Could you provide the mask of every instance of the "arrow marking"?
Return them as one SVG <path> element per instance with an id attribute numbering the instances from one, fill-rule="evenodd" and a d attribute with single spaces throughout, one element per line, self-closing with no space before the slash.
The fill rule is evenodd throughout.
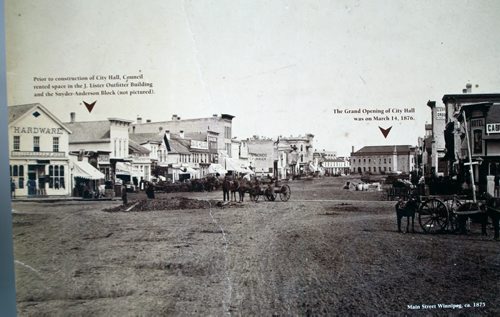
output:
<path id="1" fill-rule="evenodd" d="M 90 104 L 84 101 L 83 102 L 89 112 L 90 113 L 91 113 L 97 101 L 95 101 L 92 103 L 90 103 Z"/>
<path id="2" fill-rule="evenodd" d="M 384 137 L 384 138 L 388 138 L 387 137 L 389 133 L 392 128 L 392 126 L 386 129 L 383 128 L 379 126 L 379 128 L 382 133 Z"/>

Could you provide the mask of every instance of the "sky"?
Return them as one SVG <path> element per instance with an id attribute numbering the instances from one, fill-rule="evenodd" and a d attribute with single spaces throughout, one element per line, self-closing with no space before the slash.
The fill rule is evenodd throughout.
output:
<path id="1" fill-rule="evenodd" d="M 473 84 L 473 93 L 500 93 L 500 1 L 277 1 L 224 0 L 184 1 L 147 0 L 141 1 L 119 0 L 5 0 L 8 95 L 9 105 L 39 102 L 63 120 L 69 122 L 69 112 L 76 112 L 77 120 L 102 120 L 111 116 L 134 120 L 139 116 L 156 121 L 169 120 L 173 113 L 187 119 L 226 113 L 233 115 L 233 136 L 244 139 L 253 135 L 272 137 L 311 134 L 315 135 L 314 147 L 319 150 L 337 151 L 339 155 L 348 155 L 353 145 L 356 150 L 366 145 L 417 144 L 417 137 L 424 135 L 424 124 L 430 121 L 430 110 L 426 105 L 428 100 L 436 100 L 440 105 L 443 94 L 461 93 L 467 82 Z M 154 94 L 135 96 L 100 96 L 88 99 L 80 97 L 33 97 L 33 77 L 110 75 L 143 74 L 144 79 L 153 83 Z M 356 122 L 351 115 L 334 115 L 334 109 L 380 109 L 404 107 L 417 109 L 412 121 Z M 91 114 L 81 103 L 98 100 Z M 385 139 L 379 127 L 393 129 Z"/>

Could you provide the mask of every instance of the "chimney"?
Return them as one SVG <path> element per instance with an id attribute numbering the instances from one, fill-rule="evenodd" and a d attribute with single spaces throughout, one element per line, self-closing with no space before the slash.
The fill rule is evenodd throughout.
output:
<path id="1" fill-rule="evenodd" d="M 75 116 L 76 116 L 75 112 L 71 112 L 70 115 L 70 123 L 74 123 L 75 121 Z"/>
<path id="2" fill-rule="evenodd" d="M 181 139 L 184 139 L 184 131 L 182 130 L 180 130 L 179 135 Z"/>
<path id="3" fill-rule="evenodd" d="M 213 114 L 213 117 L 216 118 L 219 116 L 217 114 Z"/>
<path id="4" fill-rule="evenodd" d="M 151 119 L 147 119 L 146 121 L 147 123 L 151 123 Z"/>
<path id="5" fill-rule="evenodd" d="M 174 121 L 178 120 L 178 116 L 175 114 L 173 114 L 172 117 L 172 121 Z"/>
<path id="6" fill-rule="evenodd" d="M 165 134 L 168 140 L 170 140 L 170 131 L 169 130 L 165 130 Z"/>
<path id="7" fill-rule="evenodd" d="M 138 116 L 136 122 L 137 120 L 137 124 L 142 124 L 142 118 Z"/>
<path id="8" fill-rule="evenodd" d="M 467 83 L 466 85 L 467 93 L 471 93 L 472 85 L 473 84 Z"/>
<path id="9" fill-rule="evenodd" d="M 354 146 L 352 146 L 352 153 L 354 153 Z"/>
<path id="10" fill-rule="evenodd" d="M 136 127 L 134 126 L 132 127 L 133 133 L 134 135 L 135 133 L 135 131 Z"/>
<path id="11" fill-rule="evenodd" d="M 467 93 L 467 89 L 465 87 L 462 91 L 462 93 L 466 94 Z"/>

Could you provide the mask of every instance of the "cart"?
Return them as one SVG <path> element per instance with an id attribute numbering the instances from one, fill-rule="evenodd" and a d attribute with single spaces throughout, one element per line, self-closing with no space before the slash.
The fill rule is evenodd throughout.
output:
<path id="1" fill-rule="evenodd" d="M 288 184 L 282 184 L 279 182 L 272 182 L 274 183 L 267 186 L 259 186 L 256 190 L 254 194 L 254 200 L 257 202 L 260 196 L 264 196 L 264 200 L 272 201 L 276 201 L 279 195 L 280 201 L 289 201 L 291 194 L 291 190 Z M 273 190 L 271 190 L 270 186 L 273 186 Z"/>

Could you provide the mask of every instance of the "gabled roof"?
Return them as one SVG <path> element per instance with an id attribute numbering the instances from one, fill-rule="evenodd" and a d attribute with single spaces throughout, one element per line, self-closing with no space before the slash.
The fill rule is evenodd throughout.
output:
<path id="1" fill-rule="evenodd" d="M 106 121 L 93 121 L 81 122 L 65 123 L 73 132 L 70 136 L 69 143 L 86 143 L 100 141 L 110 141 L 110 123 L 107 119 Z"/>
<path id="2" fill-rule="evenodd" d="M 189 147 L 189 145 L 186 146 L 183 141 L 185 141 L 187 140 L 171 139 L 170 138 L 169 142 L 171 149 L 172 150 L 168 153 L 189 154 L 190 154 Z M 188 139 L 187 141 L 190 142 Z"/>
<path id="3" fill-rule="evenodd" d="M 163 142 L 163 136 L 157 133 L 130 133 L 129 135 L 129 139 L 134 141 L 138 143 L 138 144 L 153 143 L 159 143 Z"/>
<path id="4" fill-rule="evenodd" d="M 134 153 L 145 154 L 149 154 L 151 151 L 132 140 L 129 140 L 129 150 L 130 150 Z"/>
<path id="5" fill-rule="evenodd" d="M 32 104 L 16 105 L 8 107 L 9 115 L 9 125 L 17 121 L 29 113 L 35 108 L 39 109 L 63 128 L 70 134 L 73 132 L 67 128 L 69 127 L 62 122 L 42 105 L 39 103 L 34 103 Z"/>
<path id="6" fill-rule="evenodd" d="M 397 154 L 406 154 L 412 150 L 413 150 L 413 147 L 409 145 L 385 145 L 383 146 L 366 146 L 355 152 L 351 155 L 357 156 L 361 155 L 380 154 L 392 154 L 396 151 Z"/>

